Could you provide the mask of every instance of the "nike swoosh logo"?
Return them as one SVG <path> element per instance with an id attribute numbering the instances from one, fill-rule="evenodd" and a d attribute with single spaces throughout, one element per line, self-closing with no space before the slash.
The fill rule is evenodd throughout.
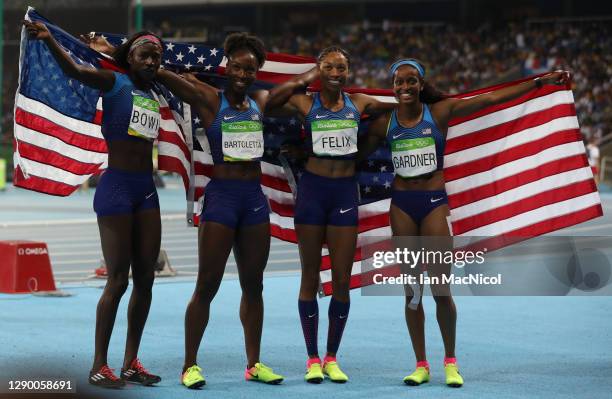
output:
<path id="1" fill-rule="evenodd" d="M 317 315 L 315 314 L 317 313 L 310 315 L 308 315 L 308 318 L 312 318 Z"/>
<path id="2" fill-rule="evenodd" d="M 319 114 L 315 115 L 316 120 L 317 119 L 320 119 L 328 117 L 328 115 L 317 115 Z"/>
<path id="3" fill-rule="evenodd" d="M 253 211 L 256 212 L 263 208 L 265 205 L 257 208 L 254 208 Z"/>
<path id="4" fill-rule="evenodd" d="M 350 208 L 345 210 L 344 209 L 340 209 L 340 213 L 343 214 L 353 209 L 354 208 Z"/>
<path id="5" fill-rule="evenodd" d="M 439 201 L 443 199 L 443 197 L 439 198 L 436 199 L 432 198 L 430 199 L 431 203 L 434 203 Z"/>
<path id="6" fill-rule="evenodd" d="M 142 94 L 132 91 L 131 90 L 131 94 L 134 95 L 140 95 Z"/>
<path id="7" fill-rule="evenodd" d="M 398 135 L 393 135 L 392 138 L 395 139 L 396 139 L 404 135 L 404 133 L 402 133 Z"/>
<path id="8" fill-rule="evenodd" d="M 339 316 L 339 319 L 343 319 L 347 318 L 347 315 L 343 315 L 345 316 Z"/>
<path id="9" fill-rule="evenodd" d="M 154 195 L 156 193 L 154 192 L 152 193 L 151 193 L 146 196 L 145 195 L 145 199 L 147 199 Z"/>
<path id="10" fill-rule="evenodd" d="M 233 116 L 227 117 L 229 116 L 224 116 L 224 120 L 229 120 L 234 118 L 237 116 Z"/>

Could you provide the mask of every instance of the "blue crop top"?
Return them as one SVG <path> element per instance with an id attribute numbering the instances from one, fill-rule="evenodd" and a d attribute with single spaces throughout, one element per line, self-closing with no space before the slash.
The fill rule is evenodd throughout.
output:
<path id="1" fill-rule="evenodd" d="M 344 106 L 341 110 L 334 112 L 324 107 L 321 101 L 319 93 L 313 93 L 313 105 L 305 118 L 306 142 L 310 155 L 318 158 L 339 159 L 355 159 L 357 154 L 357 136 L 360 120 L 360 113 L 349 97 L 346 93 L 342 93 L 344 101 Z"/>
<path id="2" fill-rule="evenodd" d="M 224 94 L 220 91 L 220 107 L 212 124 L 206 132 L 210 147 L 214 164 L 239 161 L 259 161 L 263 155 L 264 148 L 263 133 L 263 116 L 256 102 L 249 96 L 249 109 L 241 111 L 231 107 Z"/>
<path id="3" fill-rule="evenodd" d="M 395 173 L 403 177 L 414 177 L 427 174 L 443 168 L 443 157 L 445 145 L 445 137 L 439 129 L 436 124 L 427 105 L 423 104 L 423 115 L 421 121 L 414 126 L 409 128 L 401 126 L 397 118 L 397 111 L 393 109 L 387 130 L 387 140 L 390 146 Z"/>
<path id="4" fill-rule="evenodd" d="M 152 90 L 144 91 L 135 87 L 128 75 L 114 72 L 115 80 L 113 88 L 102 95 L 103 112 L 101 130 L 105 140 L 147 140 L 152 141 L 157 137 L 161 121 L 159 109 L 159 102 Z"/>

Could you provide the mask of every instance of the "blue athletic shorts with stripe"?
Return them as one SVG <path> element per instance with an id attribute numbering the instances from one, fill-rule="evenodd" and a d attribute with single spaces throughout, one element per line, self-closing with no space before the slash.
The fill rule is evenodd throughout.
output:
<path id="1" fill-rule="evenodd" d="M 357 181 L 356 177 L 329 178 L 304 171 L 298 183 L 294 220 L 295 224 L 349 226 L 358 226 L 358 205 L 359 197 Z"/>
<path id="2" fill-rule="evenodd" d="M 212 179 L 206 186 L 203 202 L 203 206 L 200 218 L 201 222 L 214 222 L 222 224 L 234 229 L 239 226 L 244 225 L 252 225 L 264 223 L 268 223 L 270 210 L 267 199 L 263 193 L 259 180 Z"/>
<path id="3" fill-rule="evenodd" d="M 103 216 L 138 213 L 138 212 L 149 209 L 159 209 L 159 200 L 152 174 L 151 172 L 133 172 L 108 168 L 102 175 L 97 185 L 94 200 L 94 210 L 98 216 Z"/>

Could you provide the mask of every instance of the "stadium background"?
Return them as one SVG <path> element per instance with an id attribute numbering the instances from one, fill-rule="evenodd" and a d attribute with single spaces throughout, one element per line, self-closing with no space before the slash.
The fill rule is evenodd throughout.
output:
<path id="1" fill-rule="evenodd" d="M 262 37 L 269 51 L 313 56 L 330 44 L 340 44 L 352 54 L 352 85 L 364 87 L 388 88 L 387 66 L 398 57 L 417 57 L 427 65 L 429 78 L 442 91 L 455 93 L 514 79 L 534 73 L 565 67 L 574 73 L 574 93 L 582 131 L 586 139 L 595 137 L 599 143 L 603 159 L 612 155 L 612 3 L 593 0 L 524 0 L 500 3 L 481 0 L 326 1 L 276 0 L 182 0 L 169 2 L 164 0 L 107 0 L 89 1 L 67 0 L 8 1 L 4 2 L 1 147 L 0 156 L 7 160 L 9 180 L 12 170 L 12 152 L 13 108 L 18 72 L 20 22 L 29 4 L 72 34 L 91 31 L 116 32 L 134 32 L 138 24 L 168 39 L 220 45 L 226 34 L 235 31 L 249 31 Z M 612 182 L 612 173 L 607 172 L 604 179 Z"/>

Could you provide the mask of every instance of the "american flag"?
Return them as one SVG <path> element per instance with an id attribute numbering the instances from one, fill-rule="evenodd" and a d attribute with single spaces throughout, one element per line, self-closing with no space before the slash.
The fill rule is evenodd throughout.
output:
<path id="1" fill-rule="evenodd" d="M 448 134 L 445 168 L 453 234 L 499 237 L 540 235 L 603 215 L 600 202 L 579 133 L 571 90 L 567 87 L 546 87 L 531 92 L 513 101 L 486 109 L 466 118 L 451 121 Z M 100 131 L 101 109 L 100 93 L 65 77 L 42 42 L 22 38 L 20 86 L 16 97 L 15 118 L 15 185 L 55 195 L 68 195 L 92 174 L 101 172 L 106 163 L 106 148 Z M 170 93 L 158 86 L 162 101 L 162 130 L 159 137 L 159 168 L 181 174 L 185 185 L 188 203 L 187 216 L 189 224 L 197 225 L 199 203 L 212 170 L 212 161 L 200 119 Z M 293 220 L 294 186 L 300 175 L 300 163 L 279 157 L 279 146 L 287 142 L 301 143 L 301 122 L 295 118 L 266 118 L 264 122 L 265 152 L 262 164 L 262 188 L 270 201 L 272 212 L 270 216 L 272 236 L 296 243 Z M 361 246 L 371 242 L 372 237 L 389 237 L 391 233 L 388 216 L 393 174 L 388 148 L 384 145 L 358 167 L 360 190 L 358 249 L 355 254 L 351 283 L 353 288 L 369 283 L 361 273 Z M 225 60 L 222 48 L 166 41 L 163 58 L 163 67 L 192 72 L 222 88 Z M 258 75 L 257 87 L 269 87 L 315 66 L 315 59 L 281 54 L 268 54 L 268 59 Z M 30 19 L 45 22 L 55 37 L 78 62 L 104 68 L 113 68 L 107 60 L 30 9 L 27 15 Z M 329 258 L 325 249 L 321 270 L 321 291 L 325 296 L 331 294 L 331 274 Z M 354 89 L 375 96 L 384 101 L 394 101 L 391 91 Z M 520 82 L 520 81 L 459 95 L 466 98 Z M 117 45 L 125 40 L 123 36 L 106 34 L 110 42 Z M 365 120 L 360 129 L 360 135 L 368 128 Z"/>

